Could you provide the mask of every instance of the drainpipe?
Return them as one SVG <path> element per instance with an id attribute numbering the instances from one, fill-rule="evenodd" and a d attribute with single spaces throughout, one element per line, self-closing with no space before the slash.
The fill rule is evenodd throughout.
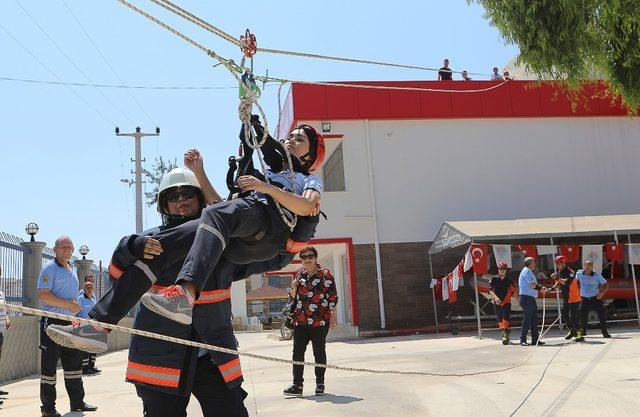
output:
<path id="1" fill-rule="evenodd" d="M 372 217 L 374 237 L 374 241 L 376 268 L 379 304 L 381 323 L 381 328 L 386 329 L 386 323 L 384 303 L 383 281 L 381 265 L 380 250 L 377 216 L 375 197 L 374 174 L 372 165 L 371 142 L 369 120 L 365 118 L 365 141 L 368 163 L 369 184 L 370 192 L 370 201 L 372 212 Z"/>

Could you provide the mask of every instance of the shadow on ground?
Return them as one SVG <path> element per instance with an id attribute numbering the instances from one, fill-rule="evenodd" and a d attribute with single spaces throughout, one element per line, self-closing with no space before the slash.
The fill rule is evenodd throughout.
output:
<path id="1" fill-rule="evenodd" d="M 363 399 L 358 397 L 348 396 L 330 394 L 326 394 L 321 396 L 308 396 L 302 397 L 302 399 L 321 403 L 326 402 L 334 404 L 349 404 L 355 402 L 362 401 Z"/>

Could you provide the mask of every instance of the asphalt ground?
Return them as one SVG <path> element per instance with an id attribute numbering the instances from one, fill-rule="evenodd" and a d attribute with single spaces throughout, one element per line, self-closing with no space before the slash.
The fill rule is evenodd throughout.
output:
<path id="1" fill-rule="evenodd" d="M 509 416 L 521 405 L 515 416 L 640 416 L 640 333 L 637 328 L 611 328 L 613 339 L 603 339 L 597 330 L 591 330 L 585 343 L 566 342 L 558 331 L 552 330 L 546 337 L 547 345 L 538 347 L 521 347 L 514 341 L 506 347 L 499 342 L 497 332 L 488 332 L 482 340 L 468 333 L 453 337 L 448 334 L 348 340 L 328 343 L 327 350 L 329 362 L 338 365 L 384 369 L 455 373 L 490 371 L 520 364 L 530 357 L 524 365 L 502 372 L 460 377 L 379 375 L 328 370 L 326 377 L 327 395 L 320 397 L 313 395 L 315 385 L 313 369 L 305 368 L 305 395 L 301 398 L 284 399 L 281 391 L 291 383 L 291 366 L 245 358 L 241 358 L 245 380 L 243 387 L 249 394 L 244 403 L 252 417 L 284 416 L 447 416 Z M 124 382 L 127 352 L 121 351 L 98 357 L 98 365 L 103 371 L 101 375 L 84 378 L 87 402 L 100 407 L 97 412 L 83 414 L 87 416 L 142 416 L 142 405 L 132 385 Z M 10 393 L 0 410 L 1 417 L 39 416 L 39 375 L 3 386 Z M 269 339 L 266 333 L 240 333 L 238 337 L 241 350 L 287 359 L 291 357 L 292 342 Z M 82 416 L 82 412 L 70 413 L 60 369 L 57 383 L 58 411 L 67 416 Z M 197 400 L 192 398 L 188 410 L 189 416 L 202 416 Z M 313 356 L 309 345 L 306 360 L 312 360 Z"/>

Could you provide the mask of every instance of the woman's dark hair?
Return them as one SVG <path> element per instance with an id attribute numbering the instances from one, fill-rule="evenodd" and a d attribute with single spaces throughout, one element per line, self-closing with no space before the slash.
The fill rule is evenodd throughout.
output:
<path id="1" fill-rule="evenodd" d="M 312 252 L 315 258 L 319 257 L 318 256 L 318 253 L 315 247 L 308 245 L 304 247 L 304 249 L 300 251 L 300 254 L 308 252 Z"/>

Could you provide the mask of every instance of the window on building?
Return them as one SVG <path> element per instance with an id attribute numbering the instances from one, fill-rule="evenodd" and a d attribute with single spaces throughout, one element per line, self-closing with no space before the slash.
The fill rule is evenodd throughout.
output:
<path id="1" fill-rule="evenodd" d="M 332 154 L 325 164 L 323 170 L 323 182 L 325 191 L 345 191 L 345 182 L 343 158 L 343 150 L 342 143 L 341 143 Z"/>
<path id="2" fill-rule="evenodd" d="M 268 285 L 272 287 L 285 289 L 291 287 L 291 277 L 287 276 L 269 276 L 268 279 Z"/>

